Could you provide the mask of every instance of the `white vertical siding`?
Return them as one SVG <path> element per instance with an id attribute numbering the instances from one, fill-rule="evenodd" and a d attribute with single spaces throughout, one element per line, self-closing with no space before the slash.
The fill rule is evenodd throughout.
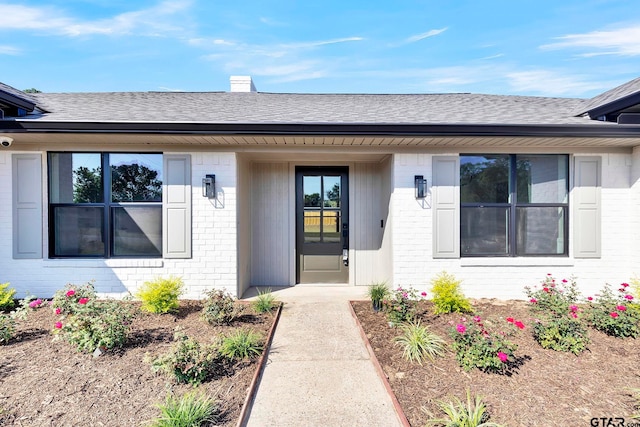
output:
<path id="1" fill-rule="evenodd" d="M 289 165 L 285 162 L 275 162 L 271 163 L 254 163 L 252 167 L 251 192 L 252 196 L 251 209 L 251 286 L 287 286 L 293 284 L 290 274 L 290 233 L 294 232 L 293 226 L 290 222 L 290 198 L 294 196 L 289 193 Z"/>
<path id="2" fill-rule="evenodd" d="M 251 285 L 251 231 L 252 227 L 251 220 L 252 205 L 251 188 L 251 163 L 247 160 L 238 155 L 237 162 L 237 192 L 238 204 L 237 208 L 238 216 L 238 296 L 241 297 Z"/>
<path id="3" fill-rule="evenodd" d="M 383 229 L 379 223 L 383 219 L 381 211 L 381 201 L 382 197 L 381 190 L 381 178 L 380 165 L 373 163 L 355 163 L 351 184 L 354 188 L 354 200 L 350 202 L 350 207 L 353 211 L 353 222 L 350 226 L 350 246 L 353 251 L 354 259 L 350 266 L 356 269 L 354 275 L 355 285 L 368 285 L 375 281 L 384 280 L 379 277 L 378 267 L 379 257 L 379 251 L 382 241 Z"/>

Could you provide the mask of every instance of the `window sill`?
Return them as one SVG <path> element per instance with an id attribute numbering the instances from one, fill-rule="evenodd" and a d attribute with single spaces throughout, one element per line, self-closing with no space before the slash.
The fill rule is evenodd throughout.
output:
<path id="1" fill-rule="evenodd" d="M 152 268 L 163 267 L 164 263 L 162 259 L 50 259 L 44 261 L 44 267 L 47 268 Z"/>
<path id="2" fill-rule="evenodd" d="M 483 257 L 475 257 L 471 258 L 461 258 L 461 267 L 510 267 L 527 266 L 552 267 L 556 266 L 563 267 L 573 267 L 575 263 L 573 258 L 567 257 Z"/>

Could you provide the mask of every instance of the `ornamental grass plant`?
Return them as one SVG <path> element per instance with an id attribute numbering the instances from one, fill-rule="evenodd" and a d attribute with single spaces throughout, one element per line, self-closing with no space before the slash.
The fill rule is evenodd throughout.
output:
<path id="1" fill-rule="evenodd" d="M 161 413 L 160 417 L 151 423 L 151 427 L 197 427 L 207 425 L 215 425 L 219 420 L 219 408 L 217 403 L 212 399 L 203 394 L 196 391 L 191 391 L 179 397 L 172 394 L 167 395 L 164 403 L 156 405 Z"/>
<path id="2" fill-rule="evenodd" d="M 401 324 L 399 328 L 402 334 L 394 339 L 395 345 L 399 345 L 403 350 L 403 357 L 410 362 L 418 362 L 421 366 L 424 361 L 429 360 L 433 361 L 437 357 L 442 356 L 446 350 L 446 342 L 438 335 L 430 331 L 428 327 L 420 324 L 420 321 Z"/>
<path id="3" fill-rule="evenodd" d="M 482 397 L 476 396 L 472 399 L 470 391 L 467 388 L 466 397 L 466 402 L 461 401 L 458 397 L 453 397 L 453 401 L 438 401 L 438 408 L 446 415 L 442 418 L 428 420 L 427 424 L 450 427 L 500 427 L 500 425 L 493 422 L 489 422 L 489 415 L 486 405 L 483 401 Z"/>

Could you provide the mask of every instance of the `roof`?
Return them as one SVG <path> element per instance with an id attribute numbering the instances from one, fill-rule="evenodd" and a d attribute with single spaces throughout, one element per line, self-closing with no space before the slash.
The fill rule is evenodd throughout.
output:
<path id="1" fill-rule="evenodd" d="M 12 111 L 16 111 L 16 115 L 22 115 L 16 110 L 24 110 L 24 113 L 34 111 L 37 102 L 29 95 L 8 85 L 4 84 L 0 82 L 0 109 L 4 110 L 7 109 Z"/>
<path id="2" fill-rule="evenodd" d="M 637 78 L 596 96 L 584 104 L 577 110 L 579 115 L 587 113 L 591 119 L 595 119 L 640 104 L 640 78 Z"/>
<path id="3" fill-rule="evenodd" d="M 516 96 L 486 95 L 465 93 L 449 94 L 418 94 L 410 95 L 388 94 L 319 94 L 192 92 L 115 92 L 111 93 L 42 93 L 34 94 L 37 103 L 51 113 L 33 116 L 23 119 L 39 121 L 144 122 L 235 123 L 321 124 L 500 124 L 587 124 L 591 121 L 582 117 L 576 117 L 573 113 L 586 100 L 580 99 Z"/>

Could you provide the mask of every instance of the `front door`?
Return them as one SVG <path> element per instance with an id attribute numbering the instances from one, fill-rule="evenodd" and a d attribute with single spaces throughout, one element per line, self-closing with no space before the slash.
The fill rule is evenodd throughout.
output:
<path id="1" fill-rule="evenodd" d="M 296 283 L 348 283 L 348 238 L 349 234 L 348 213 L 348 167 L 296 167 L 296 238 L 297 258 Z"/>

